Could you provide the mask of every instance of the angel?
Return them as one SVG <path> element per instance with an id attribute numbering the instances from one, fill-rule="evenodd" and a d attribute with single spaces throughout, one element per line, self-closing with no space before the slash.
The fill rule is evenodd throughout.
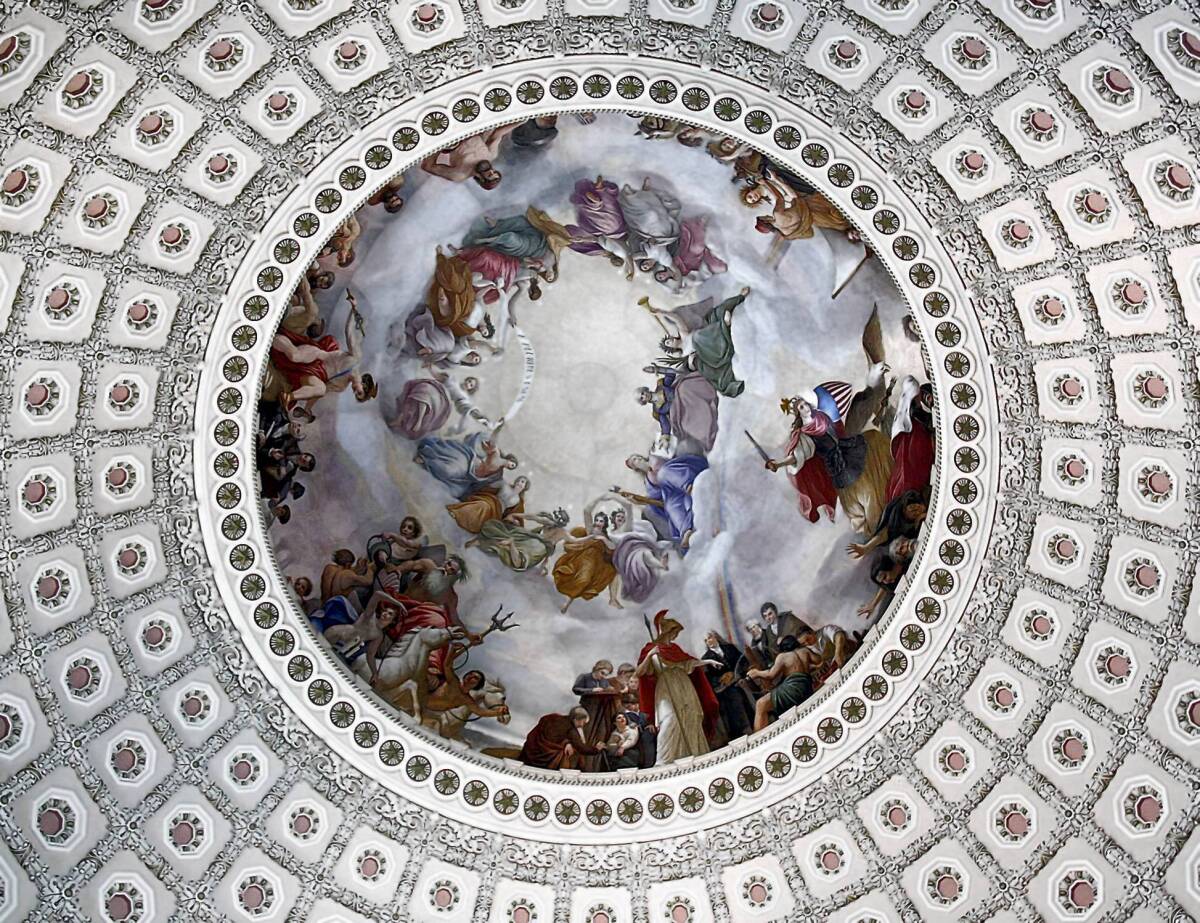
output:
<path id="1" fill-rule="evenodd" d="M 621 500 L 619 508 L 612 512 L 610 518 L 614 543 L 613 562 L 618 574 L 618 592 L 631 602 L 641 603 L 648 599 L 657 585 L 660 575 L 669 571 L 669 552 L 673 544 L 669 541 L 660 539 L 654 527 L 649 521 L 642 519 L 632 522 L 631 503 Z"/>
<path id="2" fill-rule="evenodd" d="M 826 381 L 807 393 L 781 400 L 781 410 L 792 417 L 791 433 L 784 458 L 774 459 L 762 452 L 767 470 L 796 469 L 788 475 L 798 493 L 801 515 L 815 523 L 823 509 L 832 520 L 839 499 L 853 527 L 864 537 L 873 534 L 887 502 L 887 488 L 893 462 L 888 437 L 872 425 L 884 406 L 888 389 L 883 342 L 877 307 L 873 308 L 861 341 L 868 363 L 865 386 L 856 392 L 848 382 Z"/>
<path id="3" fill-rule="evenodd" d="M 346 295 L 349 308 L 344 334 L 344 348 L 333 335 L 325 334 L 318 338 L 283 327 L 278 330 L 271 344 L 268 374 L 263 387 L 263 400 L 278 400 L 290 417 L 312 422 L 312 406 L 328 393 L 340 393 L 350 387 L 359 403 L 371 400 L 378 395 L 378 385 L 370 373 L 359 373 L 365 324 L 353 294 L 347 290 Z"/>
<path id="4" fill-rule="evenodd" d="M 600 497 L 584 509 L 584 526 L 573 528 L 564 543 L 564 550 L 554 565 L 552 575 L 556 590 L 568 599 L 559 610 L 564 614 L 576 599 L 594 599 L 607 589 L 609 597 L 609 605 L 615 608 L 623 608 L 617 597 L 615 583 L 617 575 L 612 558 L 615 544 L 609 533 L 610 522 L 607 514 L 594 508 L 605 498 Z"/>

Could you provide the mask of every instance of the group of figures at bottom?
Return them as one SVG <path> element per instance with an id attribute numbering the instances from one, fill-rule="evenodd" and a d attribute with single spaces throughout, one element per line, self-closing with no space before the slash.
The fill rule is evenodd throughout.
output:
<path id="1" fill-rule="evenodd" d="M 642 648 L 636 663 L 623 663 L 614 670 L 611 660 L 599 660 L 575 681 L 573 690 L 580 702 L 566 713 L 545 714 L 528 734 L 518 754 L 495 748 L 484 752 L 511 757 L 540 768 L 603 772 L 668 764 L 684 758 L 701 756 L 767 725 L 808 698 L 853 655 L 859 641 L 833 625 L 814 629 L 793 614 L 768 601 L 761 608 L 762 619 L 748 622 L 750 641 L 742 651 L 711 629 L 705 636 L 705 649 L 698 657 L 686 652 L 677 641 L 685 627 L 662 609 L 648 626 L 653 639 Z"/>

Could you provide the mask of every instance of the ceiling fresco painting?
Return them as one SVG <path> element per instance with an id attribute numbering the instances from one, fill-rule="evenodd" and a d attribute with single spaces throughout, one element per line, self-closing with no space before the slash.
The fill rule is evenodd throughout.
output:
<path id="1" fill-rule="evenodd" d="M 653 116 L 584 113 L 535 119 L 467 138 L 388 184 L 339 229 L 305 275 L 273 340 L 259 407 L 258 464 L 276 555 L 314 626 L 369 688 L 437 734 L 540 767 L 612 771 L 700 756 L 798 706 L 853 653 L 892 597 L 914 554 L 927 508 L 934 455 L 932 405 L 914 328 L 891 282 L 842 214 L 804 180 L 732 138 Z M 652 692 L 669 663 L 683 682 L 676 695 Z M 664 618 L 677 623 L 678 644 L 665 636 Z M 776 665 L 785 637 L 798 646 Z"/>
<path id="2" fill-rule="evenodd" d="M 788 920 L 1180 923 L 1200 917 L 1200 547 L 1196 542 L 1200 263 L 1200 11 L 1187 2 L 847 0 L 31 0 L 0 8 L 0 820 L 0 921 L 319 923 L 760 923 Z"/>

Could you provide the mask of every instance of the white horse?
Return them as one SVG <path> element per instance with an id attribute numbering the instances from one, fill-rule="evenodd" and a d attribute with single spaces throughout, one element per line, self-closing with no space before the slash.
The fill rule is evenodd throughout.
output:
<path id="1" fill-rule="evenodd" d="M 465 632 L 459 627 L 448 628 L 428 627 L 405 633 L 389 650 L 380 663 L 377 683 L 374 688 L 386 699 L 398 708 L 408 711 L 420 723 L 423 719 L 423 711 L 428 691 L 428 663 L 433 651 L 446 646 L 453 641 L 465 638 Z M 370 669 L 363 657 L 355 665 L 355 672 L 369 683 Z M 406 695 L 410 700 L 411 710 L 400 703 Z"/>

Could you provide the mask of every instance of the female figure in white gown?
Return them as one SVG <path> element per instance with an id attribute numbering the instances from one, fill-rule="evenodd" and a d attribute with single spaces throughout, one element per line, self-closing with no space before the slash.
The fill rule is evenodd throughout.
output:
<path id="1" fill-rule="evenodd" d="M 670 763 L 683 757 L 703 755 L 709 751 L 708 737 L 713 731 L 720 707 L 702 668 L 713 663 L 693 658 L 674 642 L 684 628 L 678 621 L 667 617 L 667 610 L 662 610 L 654 617 L 654 640 L 643 648 L 635 674 L 639 680 L 639 707 L 642 712 L 652 716 L 653 725 L 657 730 L 658 764 Z"/>

